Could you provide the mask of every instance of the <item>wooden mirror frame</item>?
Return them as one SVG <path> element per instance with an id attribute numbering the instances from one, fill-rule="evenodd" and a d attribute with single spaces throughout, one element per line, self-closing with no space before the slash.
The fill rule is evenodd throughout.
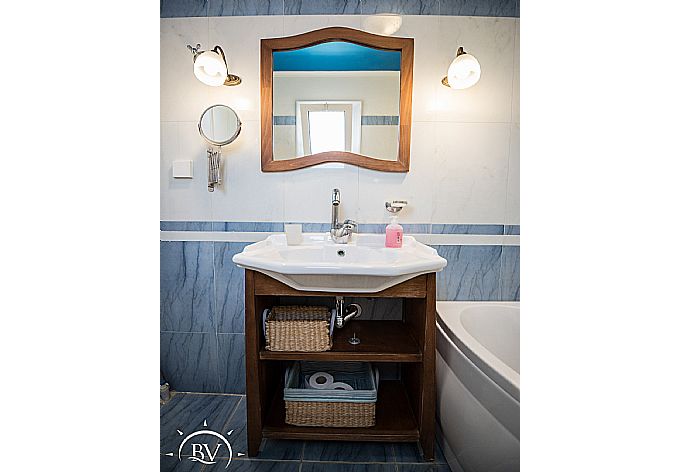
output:
<path id="1" fill-rule="evenodd" d="M 278 172 L 298 169 L 329 162 L 341 162 L 379 171 L 392 172 L 409 172 L 411 125 L 414 39 L 382 36 L 344 27 L 330 27 L 293 36 L 261 40 L 261 167 L 263 172 Z M 398 157 L 396 161 L 381 160 L 349 152 L 331 151 L 285 160 L 274 160 L 273 155 L 273 52 L 294 50 L 332 41 L 342 41 L 382 50 L 401 51 L 400 74 L 399 129 Z"/>

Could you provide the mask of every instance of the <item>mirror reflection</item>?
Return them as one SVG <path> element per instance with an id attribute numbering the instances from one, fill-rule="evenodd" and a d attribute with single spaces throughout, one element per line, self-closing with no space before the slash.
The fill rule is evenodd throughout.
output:
<path id="1" fill-rule="evenodd" d="M 220 146 L 228 144 L 235 140 L 239 134 L 241 129 L 241 123 L 239 117 L 233 109 L 225 105 L 214 105 L 205 110 L 202 115 L 199 122 L 199 130 L 202 136 L 211 144 Z"/>
<path id="2" fill-rule="evenodd" d="M 275 160 L 286 160 L 331 151 L 345 151 L 383 160 L 397 161 L 398 157 L 400 81 L 401 51 L 382 50 L 342 41 L 333 41 L 294 50 L 273 52 L 273 156 Z"/>

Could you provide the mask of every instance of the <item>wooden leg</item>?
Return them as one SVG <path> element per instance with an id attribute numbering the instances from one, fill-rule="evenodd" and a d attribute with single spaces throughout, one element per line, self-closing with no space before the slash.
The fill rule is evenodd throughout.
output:
<path id="1" fill-rule="evenodd" d="M 257 312 L 254 294 L 254 280 L 255 271 L 245 270 L 245 345 L 246 367 L 246 388 L 248 456 L 252 457 L 258 455 L 262 437 L 262 410 L 260 389 L 259 360 L 258 356 L 259 348 L 259 340 L 257 326 L 260 316 Z"/>
<path id="2" fill-rule="evenodd" d="M 409 325 L 422 351 L 422 363 L 404 364 L 402 374 L 420 431 L 420 443 L 425 459 L 430 461 L 434 460 L 435 444 L 435 405 L 436 401 L 435 380 L 435 274 L 427 274 L 427 297 L 423 299 L 406 299 L 404 305 L 405 322 Z"/>
<path id="3" fill-rule="evenodd" d="M 436 332 L 435 326 L 436 310 L 436 273 L 427 274 L 427 296 L 425 300 L 424 335 L 422 378 L 420 434 L 420 443 L 426 460 L 433 461 L 435 457 L 435 420 L 436 398 L 435 358 L 436 348 L 435 336 Z"/>

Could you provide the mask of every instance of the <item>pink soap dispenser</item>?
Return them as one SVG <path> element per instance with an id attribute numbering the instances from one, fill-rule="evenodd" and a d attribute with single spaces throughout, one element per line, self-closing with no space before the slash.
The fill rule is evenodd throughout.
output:
<path id="1" fill-rule="evenodd" d="M 403 235 L 403 229 L 401 225 L 397 221 L 397 216 L 393 216 L 389 225 L 386 226 L 386 231 L 385 246 L 388 248 L 398 248 L 402 247 Z"/>

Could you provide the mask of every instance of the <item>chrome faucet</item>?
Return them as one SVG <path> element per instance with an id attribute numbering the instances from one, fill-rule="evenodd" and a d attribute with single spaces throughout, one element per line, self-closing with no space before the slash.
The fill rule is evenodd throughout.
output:
<path id="1" fill-rule="evenodd" d="M 350 239 L 352 234 L 357 232 L 357 224 L 355 221 L 347 219 L 342 223 L 338 222 L 339 216 L 340 192 L 337 188 L 333 189 L 332 200 L 332 214 L 330 234 L 332 240 L 338 244 L 346 244 Z"/>
<path id="2" fill-rule="evenodd" d="M 344 304 L 344 298 L 341 296 L 335 296 L 336 301 L 335 310 L 336 311 L 335 324 L 336 328 L 343 328 L 346 322 L 353 318 L 359 318 L 363 312 L 361 305 L 357 303 L 352 303 L 346 307 Z"/>

